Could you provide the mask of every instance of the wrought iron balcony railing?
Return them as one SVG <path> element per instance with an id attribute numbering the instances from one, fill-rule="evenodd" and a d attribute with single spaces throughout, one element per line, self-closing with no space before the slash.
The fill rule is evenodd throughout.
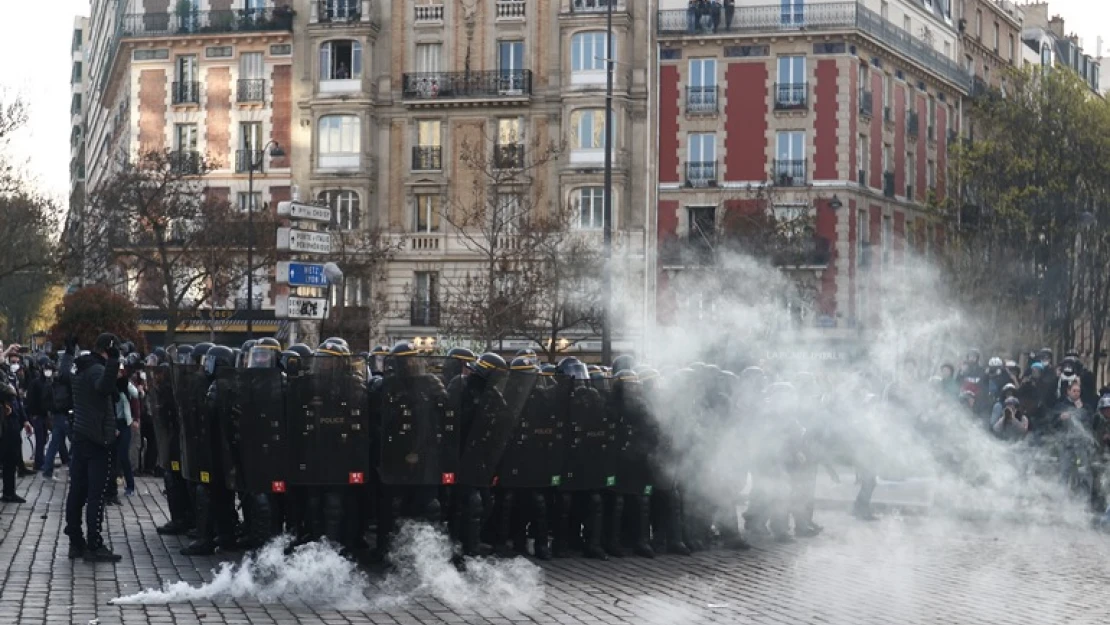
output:
<path id="1" fill-rule="evenodd" d="M 794 241 L 790 241 L 772 254 L 772 262 L 777 266 L 783 268 L 797 268 L 824 267 L 828 265 L 831 258 L 832 247 L 828 238 L 816 236 L 811 238 L 800 238 Z"/>
<path id="2" fill-rule="evenodd" d="M 321 23 L 340 22 L 356 22 L 361 20 L 361 0 L 318 0 L 317 7 L 317 21 Z"/>
<path id="3" fill-rule="evenodd" d="M 255 173 L 259 173 L 263 170 L 264 156 L 263 151 L 257 150 L 237 150 L 236 155 L 236 164 L 235 171 L 238 173 L 246 173 L 250 171 L 253 166 Z"/>
<path id="4" fill-rule="evenodd" d="M 801 82 L 797 83 L 778 83 L 775 87 L 775 101 L 774 106 L 775 110 L 805 110 L 808 106 L 807 96 L 808 90 L 808 86 L 806 82 Z"/>
<path id="5" fill-rule="evenodd" d="M 660 36 L 703 36 L 715 34 L 722 30 L 742 33 L 747 32 L 805 31 L 809 33 L 853 29 L 858 30 L 892 48 L 911 61 L 922 65 L 966 91 L 971 88 L 971 76 L 956 62 L 934 49 L 933 44 L 920 39 L 865 6 L 863 2 L 824 2 L 815 4 L 805 3 L 772 4 L 760 6 L 739 6 L 732 10 L 731 15 L 722 8 L 684 8 L 658 11 L 657 32 Z"/>
<path id="6" fill-rule="evenodd" d="M 184 104 L 199 104 L 199 82 L 180 82 L 176 81 L 172 83 L 172 89 L 171 100 L 173 105 Z"/>
<path id="7" fill-rule="evenodd" d="M 438 301 L 418 298 L 415 298 L 410 301 L 410 326 L 417 327 L 429 327 L 438 326 L 440 322 L 441 307 Z"/>
<path id="8" fill-rule="evenodd" d="M 237 101 L 242 103 L 253 102 L 264 102 L 265 98 L 265 85 L 266 81 L 263 79 L 239 79 L 237 85 Z"/>
<path id="9" fill-rule="evenodd" d="M 781 186 L 804 186 L 806 183 L 806 161 L 803 159 L 776 159 L 774 162 L 774 184 Z"/>
<path id="10" fill-rule="evenodd" d="M 686 181 L 689 186 L 696 187 L 704 187 L 716 185 L 718 179 L 717 172 L 717 161 L 694 161 L 686 163 Z"/>
<path id="11" fill-rule="evenodd" d="M 178 150 L 170 153 L 169 163 L 171 171 L 178 174 L 187 175 L 196 175 L 200 173 L 201 165 L 201 157 L 199 151 L 182 150 Z"/>
<path id="12" fill-rule="evenodd" d="M 162 13 L 136 13 L 123 15 L 117 28 L 117 36 L 122 38 L 133 37 L 171 36 L 195 33 L 215 33 L 280 30 L 291 31 L 293 24 L 293 11 L 283 7 L 262 8 L 204 11 L 184 10 Z"/>
<path id="13" fill-rule="evenodd" d="M 527 97 L 532 95 L 532 72 L 528 70 L 491 70 L 487 71 L 414 73 L 403 74 L 402 97 L 406 100 L 494 99 Z"/>
<path id="14" fill-rule="evenodd" d="M 434 171 L 442 169 L 442 146 L 414 146 L 412 149 L 412 170 L 417 171 Z"/>
<path id="15" fill-rule="evenodd" d="M 496 145 L 494 151 L 494 167 L 498 169 L 522 169 L 524 165 L 525 146 L 521 144 L 506 144 L 504 145 Z"/>
<path id="16" fill-rule="evenodd" d="M 687 113 L 702 114 L 713 114 L 718 113 L 719 109 L 718 98 L 718 86 L 695 86 L 693 87 L 687 87 L 686 108 Z"/>

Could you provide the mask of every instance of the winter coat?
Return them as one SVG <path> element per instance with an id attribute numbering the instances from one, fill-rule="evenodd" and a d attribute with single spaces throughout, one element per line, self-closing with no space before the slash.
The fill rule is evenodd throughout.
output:
<path id="1" fill-rule="evenodd" d="M 77 369 L 76 374 L 72 374 L 71 384 L 74 406 L 74 436 L 81 439 L 106 447 L 114 444 L 116 437 L 116 414 L 115 403 L 118 391 L 116 382 L 120 366 L 119 358 L 108 360 L 97 354 L 88 354 L 77 359 L 76 364 Z M 69 376 L 71 356 L 66 354 L 60 368 L 63 376 Z"/>

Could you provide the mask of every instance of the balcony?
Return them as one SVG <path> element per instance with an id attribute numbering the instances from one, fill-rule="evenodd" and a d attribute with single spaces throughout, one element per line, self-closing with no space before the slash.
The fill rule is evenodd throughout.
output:
<path id="1" fill-rule="evenodd" d="M 288 7 L 206 11 L 179 11 L 172 13 L 138 13 L 122 15 L 116 33 L 118 38 L 173 36 L 201 33 L 205 34 L 264 31 L 291 31 L 293 26 L 293 13 Z"/>
<path id="2" fill-rule="evenodd" d="M 965 90 L 970 88 L 970 75 L 951 59 L 936 51 L 930 43 L 923 41 L 864 6 L 863 2 L 830 2 L 817 4 L 798 3 L 790 10 L 779 4 L 736 7 L 731 24 L 726 24 L 722 10 L 720 15 L 691 11 L 685 8 L 658 11 L 657 32 L 661 37 L 676 36 L 696 37 L 714 35 L 719 28 L 731 32 L 768 34 L 776 32 L 794 32 L 803 30 L 808 34 L 832 31 L 858 30 L 892 48 L 909 60 L 919 64 Z"/>
<path id="3" fill-rule="evenodd" d="M 774 184 L 778 186 L 791 187 L 806 186 L 806 161 L 803 159 L 776 159 L 773 164 L 774 170 Z"/>
<path id="4" fill-rule="evenodd" d="M 196 175 L 200 173 L 201 165 L 201 159 L 199 151 L 181 150 L 177 150 L 170 154 L 169 164 L 172 172 L 181 175 Z"/>
<path id="5" fill-rule="evenodd" d="M 916 138 L 919 136 L 919 113 L 912 111 L 908 113 L 906 124 L 906 132 L 909 137 Z"/>
<path id="6" fill-rule="evenodd" d="M 429 23 L 442 23 L 444 18 L 444 4 L 438 4 L 434 5 L 414 5 L 414 21 L 416 24 Z"/>
<path id="7" fill-rule="evenodd" d="M 779 83 L 775 85 L 775 111 L 781 111 L 804 110 L 808 108 L 807 96 L 808 88 L 805 82 L 798 83 Z"/>
<path id="8" fill-rule="evenodd" d="M 524 0 L 496 0 L 496 20 L 521 20 L 525 19 L 526 13 L 526 4 Z"/>
<path id="9" fill-rule="evenodd" d="M 263 171 L 264 157 L 264 153 L 259 150 L 241 150 L 236 151 L 235 169 L 236 173 L 246 173 L 251 171 L 252 166 L 257 173 Z"/>
<path id="10" fill-rule="evenodd" d="M 172 84 L 171 103 L 175 105 L 192 104 L 199 104 L 199 82 L 178 82 L 174 81 Z"/>
<path id="11" fill-rule="evenodd" d="M 437 171 L 442 170 L 442 146 L 414 146 L 412 149 L 412 171 Z"/>
<path id="12" fill-rule="evenodd" d="M 237 83 L 237 102 L 242 103 L 262 103 L 265 99 L 265 85 L 266 81 L 263 79 L 239 79 Z"/>
<path id="13" fill-rule="evenodd" d="M 504 170 L 511 169 L 523 169 L 524 165 L 524 145 L 520 144 L 508 144 L 504 145 L 496 145 L 494 149 L 494 158 L 493 163 L 495 168 Z"/>
<path id="14" fill-rule="evenodd" d="M 859 110 L 860 114 L 867 117 L 871 117 L 873 113 L 873 93 L 869 90 L 860 90 L 859 97 Z"/>
<path id="15" fill-rule="evenodd" d="M 424 233 L 418 233 L 411 236 L 409 240 L 409 249 L 414 252 L 423 253 L 430 253 L 439 252 L 443 247 L 442 243 L 443 238 L 440 234 Z"/>
<path id="16" fill-rule="evenodd" d="M 895 198 L 895 176 L 893 172 L 883 172 L 883 195 L 888 198 Z"/>
<path id="17" fill-rule="evenodd" d="M 362 0 L 318 0 L 315 7 L 315 23 L 353 23 L 363 21 L 364 15 L 363 11 Z"/>
<path id="18" fill-rule="evenodd" d="M 686 184 L 688 187 L 699 188 L 712 187 L 717 185 L 717 165 L 716 161 L 695 161 L 686 163 Z"/>
<path id="19" fill-rule="evenodd" d="M 580 14 L 606 14 L 611 3 L 615 12 L 627 12 L 627 0 L 573 0 L 570 9 L 571 13 Z"/>
<path id="20" fill-rule="evenodd" d="M 415 298 L 410 301 L 410 326 L 417 327 L 433 327 L 439 325 L 441 308 L 437 301 L 419 298 Z"/>
<path id="21" fill-rule="evenodd" d="M 439 101 L 484 100 L 514 100 L 527 101 L 532 95 L 532 72 L 528 70 L 493 70 L 489 71 L 414 73 L 403 74 L 402 99 L 410 102 L 430 104 Z"/>
<path id="22" fill-rule="evenodd" d="M 697 86 L 695 87 L 687 87 L 686 102 L 686 112 L 689 114 L 716 114 L 719 112 L 718 97 L 718 86 Z"/>

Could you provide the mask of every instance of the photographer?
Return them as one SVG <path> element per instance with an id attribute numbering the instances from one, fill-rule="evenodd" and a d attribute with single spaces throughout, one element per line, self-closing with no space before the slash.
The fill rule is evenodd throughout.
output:
<path id="1" fill-rule="evenodd" d="M 1020 400 L 1012 394 L 1001 402 L 1002 408 L 999 414 L 992 424 L 992 429 L 1001 439 L 1012 442 L 1022 441 L 1029 429 L 1029 420 L 1023 412 Z"/>
<path id="2" fill-rule="evenodd" d="M 106 497 L 106 505 L 121 505 L 118 494 L 117 476 L 122 473 L 125 485 L 125 495 L 129 497 L 135 493 L 135 483 L 130 451 L 133 434 L 140 428 L 138 406 L 140 398 L 139 390 L 131 381 L 131 376 L 143 367 L 143 363 L 136 353 L 130 353 L 127 358 L 124 366 L 120 369 L 116 383 L 116 387 L 119 395 L 115 403 L 117 437 Z"/>

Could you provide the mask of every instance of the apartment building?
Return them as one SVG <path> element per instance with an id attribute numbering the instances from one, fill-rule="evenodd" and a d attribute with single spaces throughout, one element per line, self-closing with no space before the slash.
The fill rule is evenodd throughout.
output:
<path id="1" fill-rule="evenodd" d="M 963 0 L 963 12 L 959 23 L 965 70 L 973 76 L 972 97 L 984 93 L 988 88 L 1005 91 L 1007 70 L 1023 68 L 1023 45 L 1024 12 L 1021 7 L 1008 0 Z"/>
<path id="2" fill-rule="evenodd" d="M 69 163 L 70 183 L 67 217 L 63 232 L 63 241 L 69 249 L 76 249 L 83 245 L 83 229 L 82 210 L 84 205 L 86 172 L 85 155 L 86 126 L 85 122 L 87 75 L 85 52 L 88 17 L 78 16 L 74 20 L 71 48 L 71 56 L 70 159 Z M 71 285 L 78 287 L 86 282 L 89 271 L 78 258 L 67 270 Z"/>
<path id="3" fill-rule="evenodd" d="M 397 249 L 383 277 L 351 279 L 333 294 L 333 305 L 367 315 L 371 298 L 384 291 L 388 307 L 369 332 L 376 341 L 440 336 L 442 291 L 476 269 L 478 257 L 442 213 L 466 204 L 480 174 L 464 158 L 479 149 L 492 156 L 494 168 L 536 168 L 531 173 L 546 202 L 577 206 L 581 217 L 576 226 L 600 245 L 602 233 L 607 4 L 599 0 L 391 0 L 323 0 L 298 7 L 295 24 L 293 156 L 292 168 L 298 199 L 331 205 L 338 230 L 380 230 Z M 614 86 L 613 205 L 617 346 L 636 337 L 644 319 L 645 253 L 652 141 L 648 121 L 651 55 L 650 2 L 614 0 L 615 82 Z M 549 145 L 559 146 L 554 158 L 535 153 Z M 596 340 L 578 345 L 582 352 L 597 352 Z M 505 341 L 503 349 L 524 347 L 524 341 Z"/>
<path id="4" fill-rule="evenodd" d="M 93 0 L 88 28 L 86 173 L 89 192 L 94 193 L 122 165 L 149 151 L 172 150 L 174 167 L 187 174 L 197 171 L 202 156 L 212 167 L 203 177 L 207 193 L 243 209 L 263 210 L 291 196 L 290 125 L 292 114 L 293 18 L 285 2 L 266 0 L 133 0 Z M 272 333 L 280 328 L 273 315 L 273 298 L 268 288 L 271 267 L 258 267 L 254 301 L 245 302 L 246 282 L 223 301 L 206 302 L 205 318 L 186 323 L 183 333 L 200 332 L 210 337 L 215 317 L 222 319 L 220 332 L 228 341 L 240 338 L 246 308 L 258 319 L 254 331 Z M 146 310 L 142 322 L 154 341 L 164 324 L 153 311 Z M 129 290 L 141 308 L 145 306 L 137 280 L 129 280 Z M 270 142 L 281 144 L 286 156 L 271 156 Z M 120 266 L 116 277 L 128 276 L 129 267 Z"/>
<path id="5" fill-rule="evenodd" d="M 813 217 L 816 237 L 802 255 L 783 267 L 814 293 L 810 301 L 785 302 L 797 323 L 847 340 L 879 322 L 882 306 L 879 285 L 885 275 L 896 270 L 906 250 L 927 256 L 944 243 L 945 227 L 927 215 L 925 208 L 947 198 L 948 145 L 955 140 L 960 98 L 970 90 L 971 78 L 960 56 L 960 17 L 949 0 L 879 0 L 828 2 L 789 0 L 774 4 L 739 0 L 733 12 L 693 11 L 685 0 L 660 0 L 656 26 L 659 58 L 656 120 L 659 138 L 656 216 L 658 247 L 652 252 L 658 323 L 687 325 L 712 320 L 713 307 L 687 294 L 718 261 L 714 245 L 730 215 L 768 209 L 779 219 L 805 213 Z"/>
<path id="6" fill-rule="evenodd" d="M 1098 55 L 1093 56 L 1085 52 L 1077 35 L 1067 32 L 1064 18 L 1058 15 L 1050 16 L 1048 2 L 1032 2 L 1021 6 L 1025 16 L 1022 39 L 1026 46 L 1038 54 L 1041 68 L 1063 67 L 1075 72 L 1094 93 L 1101 93 L 1100 62 Z"/>

